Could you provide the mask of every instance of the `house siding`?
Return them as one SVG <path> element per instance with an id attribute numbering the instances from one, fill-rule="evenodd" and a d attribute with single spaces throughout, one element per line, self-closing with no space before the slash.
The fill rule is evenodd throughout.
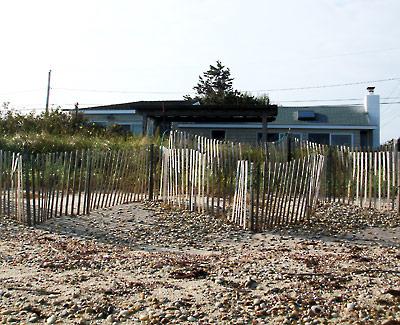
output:
<path id="1" fill-rule="evenodd" d="M 192 127 L 186 127 L 182 126 L 177 128 L 178 130 L 210 138 L 212 130 L 225 130 L 225 140 L 236 142 L 241 142 L 257 144 L 258 134 L 262 132 L 262 128 L 234 128 L 214 127 L 200 128 Z M 102 123 L 106 126 L 110 126 L 114 124 L 127 124 L 131 125 L 131 131 L 137 134 L 141 133 L 143 120 L 142 116 L 137 114 L 91 114 L 85 116 L 89 121 L 93 122 Z M 301 134 L 301 139 L 308 140 L 308 134 L 315 133 L 340 134 L 351 134 L 354 147 L 355 146 L 360 146 L 360 129 L 336 129 L 332 130 L 328 129 L 317 129 L 297 128 L 290 131 L 293 134 Z M 269 124 L 268 133 L 286 133 L 290 130 L 286 128 L 274 128 L 273 124 Z"/>
<path id="2" fill-rule="evenodd" d="M 240 142 L 252 143 L 253 144 L 257 143 L 258 134 L 262 132 L 262 129 L 249 129 L 219 128 L 220 127 L 212 128 L 188 128 L 180 127 L 179 130 L 191 134 L 199 135 L 200 136 L 211 137 L 211 130 L 225 130 L 225 140 L 229 141 Z M 301 138 L 304 140 L 308 140 L 308 134 L 314 133 L 335 134 L 341 134 L 345 135 L 349 134 L 352 136 L 353 146 L 360 146 L 360 130 L 353 129 L 339 130 L 341 129 L 330 130 L 324 129 L 320 130 L 316 129 L 297 129 L 289 131 L 293 134 L 301 134 Z M 288 129 L 281 128 L 277 129 L 273 128 L 268 128 L 268 133 L 288 133 Z"/>
<path id="3" fill-rule="evenodd" d="M 93 114 L 85 115 L 85 117 L 88 121 L 101 124 L 105 126 L 111 126 L 117 124 L 126 125 L 130 125 L 130 131 L 135 134 L 141 134 L 142 132 L 143 119 L 142 116 L 134 114 L 108 114 L 110 115 L 102 114 Z"/>

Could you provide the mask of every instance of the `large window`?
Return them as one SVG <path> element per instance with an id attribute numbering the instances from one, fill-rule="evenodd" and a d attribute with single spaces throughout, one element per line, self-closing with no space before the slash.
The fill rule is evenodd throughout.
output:
<path id="1" fill-rule="evenodd" d="M 131 130 L 133 134 L 137 135 L 141 135 L 143 131 L 143 127 L 142 122 L 134 122 L 133 121 Z"/>
<path id="2" fill-rule="evenodd" d="M 93 124 L 103 127 L 107 127 L 107 122 L 101 121 L 92 121 Z"/>
<path id="3" fill-rule="evenodd" d="M 315 143 L 329 145 L 330 143 L 330 134 L 328 133 L 309 133 L 308 136 L 308 140 Z"/>
<path id="4" fill-rule="evenodd" d="M 350 134 L 331 134 L 331 145 L 346 146 L 351 146 L 352 144 L 352 135 Z"/>
<path id="5" fill-rule="evenodd" d="M 212 130 L 211 133 L 211 138 L 217 140 L 225 140 L 225 130 Z"/>
<path id="6" fill-rule="evenodd" d="M 337 134 L 331 133 L 309 133 L 308 135 L 308 139 L 310 142 L 327 145 L 349 146 L 353 146 L 353 138 L 351 134 Z"/>
<path id="7" fill-rule="evenodd" d="M 280 134 L 278 133 L 267 133 L 267 142 L 274 142 L 279 140 L 280 136 Z M 262 142 L 263 138 L 263 133 L 259 132 L 258 134 L 257 132 L 257 140 L 258 142 Z"/>
<path id="8" fill-rule="evenodd" d="M 125 132 L 131 132 L 131 125 L 129 124 L 115 124 L 118 128 L 119 129 Z"/>

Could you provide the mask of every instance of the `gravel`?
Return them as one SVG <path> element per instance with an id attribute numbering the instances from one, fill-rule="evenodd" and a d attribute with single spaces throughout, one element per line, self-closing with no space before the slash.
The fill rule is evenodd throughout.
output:
<path id="1" fill-rule="evenodd" d="M 249 324 L 370 324 L 400 321 L 400 239 L 399 217 L 394 214 L 335 204 L 320 206 L 312 220 L 300 226 L 291 226 L 255 234 L 241 230 L 217 218 L 191 212 L 172 210 L 155 203 L 147 204 L 131 204 L 102 210 L 87 216 L 56 218 L 36 227 L 20 225 L 5 217 L 0 217 L 0 323 L 86 324 Z"/>

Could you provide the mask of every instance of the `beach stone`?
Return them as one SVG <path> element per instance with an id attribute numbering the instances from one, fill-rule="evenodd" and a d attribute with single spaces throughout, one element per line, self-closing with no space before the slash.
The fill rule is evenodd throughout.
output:
<path id="1" fill-rule="evenodd" d="M 54 315 L 50 316 L 48 319 L 47 317 L 46 323 L 49 324 L 54 324 L 56 320 L 56 317 L 57 316 Z"/>
<path id="2" fill-rule="evenodd" d="M 260 299 L 256 298 L 255 300 L 254 298 L 253 304 L 256 305 L 260 305 L 261 301 Z"/>
<path id="3" fill-rule="evenodd" d="M 313 305 L 311 308 L 311 312 L 314 314 L 319 314 L 323 312 L 323 308 L 319 305 Z"/>
<path id="4" fill-rule="evenodd" d="M 384 321 L 383 320 L 382 325 L 400 325 L 400 320 L 389 319 Z"/>
<path id="5" fill-rule="evenodd" d="M 149 315 L 147 314 L 140 314 L 138 318 L 139 318 L 140 321 L 147 321 L 149 319 Z"/>
<path id="6" fill-rule="evenodd" d="M 190 317 L 187 317 L 187 320 L 190 322 L 194 322 L 198 320 L 194 317 L 192 316 L 188 316 Z"/>
<path id="7" fill-rule="evenodd" d="M 39 319 L 38 315 L 36 314 L 31 314 L 28 318 L 28 322 L 33 323 L 37 322 Z"/>
<path id="8" fill-rule="evenodd" d="M 222 308 L 223 307 L 223 303 L 221 302 L 217 302 L 215 305 L 216 308 Z"/>
<path id="9" fill-rule="evenodd" d="M 63 309 L 59 315 L 62 317 L 65 317 L 69 315 L 70 313 L 71 312 L 67 309 L 64 309 L 64 311 Z"/>
<path id="10" fill-rule="evenodd" d="M 247 278 L 245 282 L 245 287 L 252 289 L 258 288 L 257 287 L 258 284 L 257 281 L 250 277 L 247 277 Z"/>
<path id="11" fill-rule="evenodd" d="M 129 314 L 130 313 L 129 310 L 123 310 L 119 313 L 119 317 L 126 318 Z"/>
<path id="12" fill-rule="evenodd" d="M 8 315 L 13 313 L 13 310 L 11 309 L 6 309 L 0 313 L 2 314 L 0 315 Z"/>
<path id="13" fill-rule="evenodd" d="M 346 309 L 349 311 L 351 311 L 355 310 L 356 306 L 356 304 L 354 303 L 349 303 L 346 305 Z"/>
<path id="14" fill-rule="evenodd" d="M 12 323 L 19 322 L 19 319 L 17 317 L 13 316 L 9 316 L 7 319 L 8 324 L 9 323 Z"/>
<path id="15" fill-rule="evenodd" d="M 220 285 L 224 284 L 225 280 L 224 278 L 220 277 L 221 278 L 217 278 L 215 281 L 215 283 L 220 284 Z"/>

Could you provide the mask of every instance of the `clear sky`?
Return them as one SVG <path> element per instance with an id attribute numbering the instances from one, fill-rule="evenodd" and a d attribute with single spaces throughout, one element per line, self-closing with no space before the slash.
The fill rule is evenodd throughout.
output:
<path id="1" fill-rule="evenodd" d="M 392 102 L 400 102 L 400 0 L 151 0 L 67 0 L 1 0 L 0 7 L 0 102 L 11 102 L 11 106 L 20 109 L 43 109 L 45 105 L 48 69 L 52 69 L 51 105 L 69 108 L 77 101 L 80 107 L 143 100 L 181 99 L 182 95 L 190 93 L 200 74 L 218 59 L 231 69 L 235 89 L 252 91 L 255 95 L 267 92 L 272 102 L 284 105 L 333 104 L 362 103 L 367 85 L 373 85 L 385 104 L 381 105 L 381 141 L 400 136 L 400 104 Z M 355 83 L 376 80 L 376 82 L 321 88 L 278 90 L 283 89 Z"/>

